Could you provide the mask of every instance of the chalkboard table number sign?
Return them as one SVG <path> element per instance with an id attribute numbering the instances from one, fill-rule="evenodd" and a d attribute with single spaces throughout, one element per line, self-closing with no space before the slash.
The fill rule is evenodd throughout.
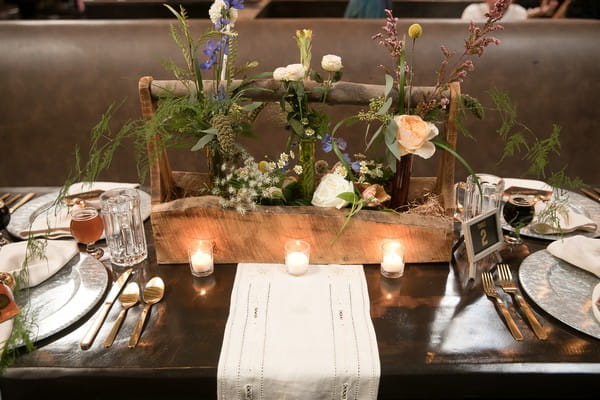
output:
<path id="1" fill-rule="evenodd" d="M 482 259 L 503 247 L 503 239 L 500 218 L 500 207 L 484 213 L 470 220 L 464 221 L 462 226 L 469 265 L 469 279 L 475 279 L 477 261 Z"/>

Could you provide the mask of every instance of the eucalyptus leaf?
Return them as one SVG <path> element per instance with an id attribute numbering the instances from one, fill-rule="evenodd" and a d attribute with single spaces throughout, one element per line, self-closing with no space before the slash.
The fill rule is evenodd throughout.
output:
<path id="1" fill-rule="evenodd" d="M 206 129 L 200 130 L 200 132 L 208 134 L 215 135 L 217 134 L 217 130 L 215 128 L 211 127 Z"/>
<path id="2" fill-rule="evenodd" d="M 242 110 L 246 112 L 250 112 L 253 111 L 258 108 L 264 103 L 261 102 L 255 102 L 248 104 L 241 107 Z"/>
<path id="3" fill-rule="evenodd" d="M 293 131 L 294 131 L 297 135 L 302 136 L 304 135 L 304 128 L 303 126 L 297 119 L 291 118 L 288 122 Z"/>
<path id="4" fill-rule="evenodd" d="M 358 196 L 353 192 L 344 192 L 337 195 L 337 197 L 341 199 L 350 203 L 352 203 L 356 200 L 358 200 Z"/>
<path id="5" fill-rule="evenodd" d="M 216 138 L 216 135 L 208 134 L 206 134 L 198 140 L 196 144 L 189 150 L 193 151 L 197 151 L 203 148 L 211 141 Z"/>
<path id="6" fill-rule="evenodd" d="M 386 73 L 385 78 L 384 97 L 388 97 L 391 91 L 393 86 L 394 80 L 392 76 Z"/>
<path id="7" fill-rule="evenodd" d="M 382 106 L 377 112 L 376 115 L 385 115 L 389 110 L 392 104 L 392 99 L 393 98 L 389 97 Z"/>

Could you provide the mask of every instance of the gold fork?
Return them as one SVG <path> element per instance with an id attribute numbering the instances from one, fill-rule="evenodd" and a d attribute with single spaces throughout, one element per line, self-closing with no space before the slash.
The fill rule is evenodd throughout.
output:
<path id="1" fill-rule="evenodd" d="M 537 319 L 519 291 L 515 283 L 512 279 L 512 274 L 508 265 L 506 264 L 498 264 L 498 270 L 499 284 L 506 293 L 512 294 L 527 318 L 528 321 L 537 337 L 541 340 L 547 340 L 547 333 Z"/>
<path id="2" fill-rule="evenodd" d="M 503 316 L 514 339 L 518 341 L 523 340 L 523 336 L 511 315 L 510 314 L 506 306 L 498 294 L 491 273 L 487 272 L 482 272 L 482 278 L 483 288 L 484 292 L 489 298 L 494 299 L 500 310 Z"/>

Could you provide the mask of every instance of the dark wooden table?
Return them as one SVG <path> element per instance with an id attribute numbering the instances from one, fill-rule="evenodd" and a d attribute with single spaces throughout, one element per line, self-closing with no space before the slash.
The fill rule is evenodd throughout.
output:
<path id="1" fill-rule="evenodd" d="M 381 277 L 378 264 L 365 266 L 371 304 L 371 313 L 377 337 L 381 362 L 381 377 L 379 395 L 380 399 L 442 398 L 592 398 L 597 391 L 600 374 L 600 342 L 561 323 L 529 302 L 549 333 L 548 341 L 537 340 L 518 311 L 511 307 L 525 338 L 522 342 L 514 341 L 493 305 L 482 293 L 480 281 L 465 286 L 462 270 L 451 264 L 408 264 L 403 278 L 391 281 Z M 118 305 L 114 307 L 90 350 L 81 351 L 79 342 L 90 325 L 97 308 L 70 328 L 38 344 L 37 350 L 19 356 L 12 367 L 8 368 L 0 379 L 1 400 L 46 398 L 109 399 L 215 399 L 217 367 L 236 269 L 236 265 L 218 265 L 210 278 L 192 278 L 188 265 L 156 265 L 151 237 L 149 232 L 150 258 L 138 267 L 132 279 L 143 284 L 153 276 L 161 276 L 166 284 L 166 295 L 162 302 L 153 307 L 137 349 L 127 349 L 127 340 L 142 307 L 132 309 L 112 348 L 105 349 L 102 345 L 120 309 Z M 503 254 L 515 274 L 522 259 L 528 254 L 547 246 L 545 241 L 528 241 L 527 246 Z"/>

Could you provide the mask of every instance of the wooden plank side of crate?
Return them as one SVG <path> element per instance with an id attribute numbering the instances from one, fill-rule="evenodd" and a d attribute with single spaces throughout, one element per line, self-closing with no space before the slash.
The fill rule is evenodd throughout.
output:
<path id="1" fill-rule="evenodd" d="M 188 252 L 196 239 L 210 239 L 215 241 L 215 263 L 255 262 L 284 263 L 283 247 L 286 240 L 301 239 L 311 243 L 311 263 L 331 263 L 348 264 L 379 263 L 381 259 L 381 243 L 387 239 L 397 239 L 403 242 L 406 248 L 405 258 L 407 262 L 446 262 L 450 260 L 452 237 L 452 221 L 446 218 L 405 214 L 401 215 L 377 211 L 362 211 L 352 218 L 345 229 L 335 242 L 333 241 L 344 221 L 347 210 L 311 207 L 260 207 L 255 211 L 242 215 L 232 210 L 222 209 L 218 204 L 218 199 L 211 196 L 186 198 L 153 205 L 152 222 L 158 263 L 164 264 L 188 262 Z"/>

